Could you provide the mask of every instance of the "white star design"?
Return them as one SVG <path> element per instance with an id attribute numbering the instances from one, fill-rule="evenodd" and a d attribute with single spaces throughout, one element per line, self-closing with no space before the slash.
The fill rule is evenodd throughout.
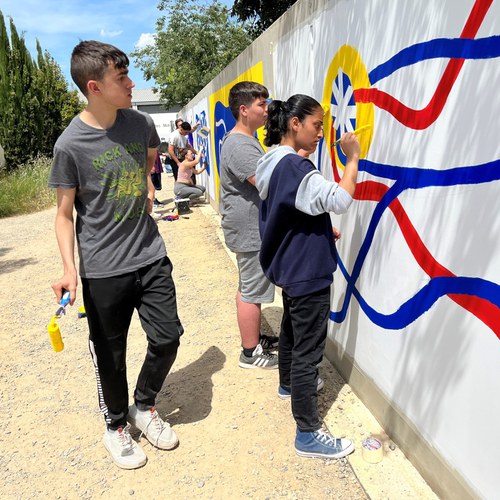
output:
<path id="1" fill-rule="evenodd" d="M 352 132 L 354 129 L 353 124 L 351 120 L 355 120 L 356 116 L 356 105 L 353 99 L 353 87 L 349 84 L 345 90 L 344 87 L 344 75 L 340 67 L 339 68 L 337 77 L 334 81 L 332 87 L 331 112 L 334 122 L 333 124 L 334 128 L 340 132 L 340 136 L 346 132 Z"/>

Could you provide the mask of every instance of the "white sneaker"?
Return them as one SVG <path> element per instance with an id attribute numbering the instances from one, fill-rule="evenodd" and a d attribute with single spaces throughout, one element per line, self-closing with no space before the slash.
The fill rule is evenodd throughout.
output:
<path id="1" fill-rule="evenodd" d="M 135 469 L 141 467 L 146 464 L 147 458 L 141 447 L 131 438 L 129 431 L 130 425 L 128 425 L 124 428 L 120 428 L 116 430 L 106 430 L 103 439 L 103 443 L 105 447 L 110 454 L 115 464 L 119 467 L 125 469 Z"/>
<path id="2" fill-rule="evenodd" d="M 144 411 L 138 409 L 135 404 L 131 406 L 130 405 L 127 420 L 144 434 L 150 443 L 161 449 L 169 450 L 175 448 L 178 444 L 178 439 L 175 433 L 171 428 L 169 424 L 161 419 L 154 407 Z"/>

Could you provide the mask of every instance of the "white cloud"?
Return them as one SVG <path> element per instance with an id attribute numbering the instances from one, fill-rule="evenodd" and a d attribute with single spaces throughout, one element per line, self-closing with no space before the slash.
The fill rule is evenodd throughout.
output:
<path id="1" fill-rule="evenodd" d="M 111 31 L 106 31 L 103 29 L 101 29 L 100 34 L 101 37 L 106 37 L 113 38 L 118 36 L 122 34 L 123 32 L 123 30 Z"/>
<path id="2" fill-rule="evenodd" d="M 145 47 L 154 45 L 156 36 L 155 34 L 147 33 L 142 33 L 139 38 L 138 40 L 135 44 L 135 49 L 139 50 L 145 48 Z"/>

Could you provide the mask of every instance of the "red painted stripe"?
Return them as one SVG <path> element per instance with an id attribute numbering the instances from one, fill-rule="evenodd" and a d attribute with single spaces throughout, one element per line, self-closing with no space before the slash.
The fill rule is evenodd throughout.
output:
<path id="1" fill-rule="evenodd" d="M 389 112 L 404 125 L 412 129 L 421 130 L 431 125 L 441 113 L 449 95 L 464 63 L 464 59 L 456 59 L 450 61 L 447 66 L 433 96 L 428 104 L 422 109 L 418 110 L 408 107 L 387 93 L 376 88 L 360 89 L 354 90 L 354 97 L 356 102 L 365 103 L 372 103 L 376 106 Z M 476 0 L 463 29 L 460 38 L 471 38 L 475 37 L 493 0 Z"/>

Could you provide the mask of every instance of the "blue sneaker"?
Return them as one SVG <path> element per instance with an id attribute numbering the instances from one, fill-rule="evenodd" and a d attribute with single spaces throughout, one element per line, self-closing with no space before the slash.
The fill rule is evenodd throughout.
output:
<path id="1" fill-rule="evenodd" d="M 291 388 L 288 388 L 280 385 L 278 388 L 278 397 L 283 400 L 291 398 Z M 317 383 L 317 391 L 320 391 L 324 386 L 324 381 L 319 377 L 318 376 Z"/>
<path id="2" fill-rule="evenodd" d="M 299 456 L 320 458 L 329 459 L 341 459 L 354 451 L 354 446 L 351 440 L 345 439 L 335 438 L 321 429 L 313 432 L 303 432 L 297 429 L 295 444 L 295 451 Z"/>

